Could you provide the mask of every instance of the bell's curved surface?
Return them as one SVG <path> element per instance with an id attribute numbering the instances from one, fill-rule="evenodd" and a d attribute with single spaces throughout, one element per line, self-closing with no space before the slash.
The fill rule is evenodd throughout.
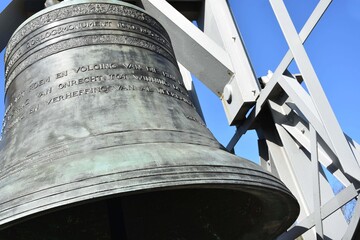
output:
<path id="1" fill-rule="evenodd" d="M 6 53 L 6 112 L 4 117 L 0 167 L 0 239 L 238 239 L 271 239 L 287 229 L 297 217 L 299 210 L 297 202 L 287 188 L 276 178 L 263 170 L 255 164 L 226 152 L 214 138 L 197 113 L 184 86 L 167 33 L 157 21 L 142 10 L 128 4 L 110 0 L 88 1 L 65 1 L 37 13 L 20 26 L 9 41 Z"/>

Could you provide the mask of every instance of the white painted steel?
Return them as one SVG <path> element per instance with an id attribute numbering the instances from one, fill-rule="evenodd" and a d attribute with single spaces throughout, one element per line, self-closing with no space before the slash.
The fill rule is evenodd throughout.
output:
<path id="1" fill-rule="evenodd" d="M 324 204 L 321 208 L 321 218 L 324 219 L 328 218 L 332 214 L 337 211 L 345 204 L 351 199 L 357 196 L 358 194 L 353 185 L 351 185 L 344 189 L 335 197 L 329 201 Z M 313 213 L 294 226 L 288 230 L 288 231 L 276 239 L 279 240 L 287 240 L 294 239 L 299 236 L 300 236 L 310 229 L 315 225 L 314 217 Z M 335 225 L 331 227 L 336 231 L 339 227 Z M 339 238 L 333 238 L 336 239 L 346 239 L 341 237 Z M 358 204 L 355 208 L 359 208 Z M 352 238 L 347 238 L 348 240 Z"/>
<path id="2" fill-rule="evenodd" d="M 258 99 L 257 99 L 255 107 L 250 114 L 251 118 L 251 123 L 255 119 L 260 111 L 263 104 L 266 101 L 273 89 L 276 85 L 279 78 L 286 70 L 289 65 L 293 59 L 293 55 L 289 49 L 285 55 L 277 68 L 275 72 L 271 77 L 270 81 L 266 84 L 265 88 L 261 91 Z M 312 31 L 332 1 L 333 0 L 321 0 L 309 18 L 306 22 L 299 35 L 302 41 L 305 42 L 309 35 Z M 237 142 L 240 138 L 248 129 L 243 127 L 242 128 L 238 128 L 236 132 L 231 140 L 227 146 L 227 148 L 229 151 L 233 149 Z M 248 123 L 247 126 L 250 127 L 251 125 L 248 119 L 244 120 Z"/>
<path id="3" fill-rule="evenodd" d="M 332 160 L 343 173 L 351 175 L 351 179 L 347 179 L 357 183 L 359 178 L 359 166 L 353 153 L 355 144 L 353 144 L 351 149 L 333 113 L 310 62 L 302 45 L 303 40 L 298 36 L 285 7 L 284 3 L 280 0 L 270 0 L 271 3 L 290 48 L 311 95 L 304 94 L 306 93 L 295 80 L 288 79 L 284 80 L 278 80 L 278 82 L 283 89 L 290 97 L 294 103 L 293 109 L 297 111 L 302 117 L 309 121 L 310 134 L 311 158 L 314 164 L 318 165 L 317 158 L 317 147 L 318 143 L 316 130 L 314 126 L 320 130 L 322 136 L 323 150 L 325 147 L 326 153 L 330 152 L 327 156 L 332 156 Z M 319 170 L 313 169 L 314 173 L 314 199 L 316 205 L 313 210 L 312 219 L 314 223 L 317 234 L 312 237 L 307 234 L 303 235 L 304 239 L 323 239 L 324 236 L 328 238 L 333 239 L 339 239 L 346 233 L 347 225 L 343 226 L 339 225 L 342 217 L 338 217 L 334 218 L 334 214 L 326 220 L 322 220 L 319 216 L 321 212 L 320 196 L 324 198 L 324 187 L 316 182 L 316 176 Z M 285 150 L 290 148 L 285 145 L 290 143 L 292 139 L 283 140 Z M 295 236 L 288 236 L 284 239 L 291 239 Z M 346 202 L 351 200 L 350 196 L 347 196 Z M 328 235 L 331 234 L 338 234 L 337 237 Z M 278 132 L 281 136 L 281 129 L 278 128 Z M 333 226 L 336 226 L 336 231 L 333 230 Z M 275 77 L 277 77 L 278 72 L 275 72 Z M 310 229 L 309 225 L 304 229 Z M 321 187 L 318 191 L 315 189 Z M 323 225 L 324 227 L 324 235 L 323 234 Z M 331 227 L 327 228 L 327 224 Z M 288 180 L 282 179 L 286 182 Z M 339 236 L 340 231 L 342 232 Z"/>
<path id="4" fill-rule="evenodd" d="M 311 149 L 310 153 L 311 155 L 311 159 L 313 171 L 313 185 L 314 207 L 314 218 L 315 222 L 316 238 L 320 240 L 324 239 L 323 224 L 322 225 L 321 212 L 321 198 L 320 194 L 321 190 L 320 191 L 319 172 L 318 151 L 318 138 L 317 133 L 313 126 L 309 124 L 310 129 Z"/>
<path id="5" fill-rule="evenodd" d="M 234 72 L 229 54 L 220 46 L 214 42 L 211 38 L 206 35 L 193 24 L 173 7 L 169 3 L 164 0 L 142 0 L 145 9 L 150 15 L 155 16 L 160 23 L 166 28 L 170 36 L 177 60 L 187 69 L 192 73 L 217 95 L 221 96 L 224 86 L 227 84 Z"/>
<path id="6" fill-rule="evenodd" d="M 303 77 L 317 111 L 332 143 L 338 156 L 339 156 L 340 163 L 345 172 L 358 181 L 360 180 L 360 168 L 349 146 L 333 112 L 329 103 L 328 102 L 317 76 L 312 66 L 300 39 L 293 24 L 285 6 L 282 0 L 269 0 L 272 6 L 286 40 L 295 59 L 299 69 Z"/>
<path id="7" fill-rule="evenodd" d="M 199 100 L 197 96 L 196 90 L 193 83 L 191 74 L 182 64 L 178 62 L 179 67 L 183 80 L 185 87 L 186 88 L 191 99 L 199 115 L 204 122 L 205 124 L 205 119 L 203 115 L 203 114 Z"/>
<path id="8" fill-rule="evenodd" d="M 329 150 L 325 153 L 331 158 L 330 162 L 322 161 L 328 159 L 327 157 L 321 159 L 321 163 L 326 167 L 333 165 L 337 167 L 337 169 L 342 170 L 342 167 L 339 161 L 334 152 L 335 151 L 326 131 L 323 125 L 320 121 L 320 119 L 312 101 L 311 101 L 310 97 L 302 87 L 297 83 L 295 79 L 283 75 L 283 79 L 279 83 L 282 88 L 292 100 L 287 105 L 291 108 L 296 108 L 297 112 L 304 116 L 304 120 L 310 122 L 320 136 L 322 141 L 324 141 L 323 148 L 329 148 Z M 350 185 L 348 181 L 343 174 L 339 173 L 334 176 L 346 186 Z M 303 142 L 301 136 L 297 140 L 302 142 L 302 144 L 306 149 L 310 150 L 309 144 L 309 140 Z M 302 136 L 306 135 L 305 128 L 303 128 L 304 132 Z M 288 130 L 292 127 L 286 126 L 284 127 Z"/>
<path id="9" fill-rule="evenodd" d="M 318 188 L 319 187 L 311 178 L 314 166 L 311 162 L 306 150 L 283 127 L 287 121 L 288 115 L 285 104 L 281 105 L 278 103 L 269 100 L 270 107 L 272 116 L 275 122 L 275 128 L 274 132 L 279 135 L 280 140 L 277 140 L 275 145 L 271 143 L 273 149 L 269 148 L 270 152 L 276 161 L 273 163 L 278 171 L 279 176 L 285 183 L 297 198 L 301 206 L 301 212 L 298 221 L 301 221 L 312 213 L 313 213 L 316 208 L 314 207 L 315 197 L 313 190 L 314 187 Z M 326 223 L 324 223 L 324 234 L 332 239 L 340 239 L 347 226 L 344 216 L 342 214 L 340 210 L 330 217 Z M 330 200 L 335 196 L 330 185 L 322 172 L 320 178 L 320 191 L 322 202 L 326 202 Z M 315 233 L 314 228 L 313 230 L 305 234 L 304 239 L 314 239 Z M 275 147 L 282 149 L 286 156 L 275 156 L 281 154 Z M 267 138 L 274 142 L 275 137 L 271 134 Z M 292 178 L 284 177 L 290 172 L 292 172 Z M 334 225 L 338 226 L 338 228 L 335 232 L 332 227 Z M 283 167 L 279 168 L 279 165 L 288 166 L 287 169 Z M 279 102 L 283 102 L 284 99 L 280 99 Z M 293 188 L 290 186 L 297 186 L 297 188 Z"/>
<path id="10" fill-rule="evenodd" d="M 234 70 L 234 74 L 227 85 L 227 87 L 232 89 L 232 99 L 230 103 L 222 98 L 222 101 L 229 124 L 233 125 L 237 121 L 244 119 L 245 115 L 251 106 L 253 106 L 256 99 L 260 91 L 260 87 L 257 79 L 256 78 L 241 37 L 234 22 L 226 0 L 206 0 L 204 3 L 204 7 L 202 23 L 202 27 L 205 34 L 211 38 L 225 50 L 229 55 Z"/>

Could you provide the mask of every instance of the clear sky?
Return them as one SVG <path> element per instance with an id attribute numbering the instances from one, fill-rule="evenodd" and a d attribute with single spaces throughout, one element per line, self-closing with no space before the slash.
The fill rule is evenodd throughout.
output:
<path id="1" fill-rule="evenodd" d="M 360 0 L 334 0 L 328 10 L 307 41 L 305 47 L 332 107 L 344 131 L 356 141 L 360 142 L 360 130 L 359 126 L 360 118 L 359 106 L 360 100 L 360 83 L 358 79 L 360 64 L 359 56 L 360 52 Z M 266 75 L 268 70 L 274 71 L 288 49 L 285 41 L 268 0 L 228 0 L 234 14 L 254 68 L 257 77 Z M 223 145 L 227 144 L 236 130 L 232 127 L 228 127 L 226 118 L 220 100 L 199 82 L 195 79 L 195 83 L 207 124 L 215 136 Z M 286 5 L 299 32 L 319 0 L 305 0 L 301 1 L 285 0 Z M 255 133 L 249 132 L 239 143 L 236 148 L 236 153 L 254 161 L 258 160 L 257 145 L 257 138 Z M 0 82 L 4 83 L 3 51 L 0 56 Z M 0 0 L 0 11 L 4 8 L 10 0 Z M 292 73 L 297 73 L 297 67 L 293 63 L 290 69 Z M 0 105 L 0 117 L 2 118 L 4 106 Z M 3 98 L 3 89 L 0 89 L 0 98 Z"/>

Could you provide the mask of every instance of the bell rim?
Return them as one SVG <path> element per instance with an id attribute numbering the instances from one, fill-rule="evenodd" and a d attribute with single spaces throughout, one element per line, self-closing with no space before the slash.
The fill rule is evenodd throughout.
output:
<path id="1" fill-rule="evenodd" d="M 228 163 L 221 162 L 215 164 L 210 162 L 207 164 L 191 164 L 163 165 L 144 168 L 141 170 L 135 168 L 131 171 L 126 171 L 110 173 L 103 175 L 98 175 L 94 178 L 72 179 L 73 181 L 48 188 L 36 190 L 23 196 L 14 194 L 15 198 L 6 200 L 0 205 L 2 209 L 0 223 L 0 229 L 5 226 L 20 219 L 25 219 L 32 215 L 48 211 L 50 209 L 66 206 L 94 199 L 98 199 L 110 197 L 117 195 L 135 194 L 148 191 L 155 189 L 164 191 L 173 189 L 192 188 L 222 188 L 240 191 L 246 188 L 264 189 L 261 191 L 276 192 L 284 196 L 292 201 L 294 205 L 298 206 L 296 199 L 281 181 L 254 163 L 231 154 L 221 149 L 215 149 L 205 146 L 192 146 L 200 152 L 207 151 L 209 156 L 214 154 L 215 162 L 217 162 L 216 158 L 224 157 L 228 157 Z M 191 154 L 195 155 L 198 153 L 190 152 L 188 158 L 191 158 Z M 106 154 L 106 151 L 99 151 L 101 155 Z M 163 144 L 170 146 L 176 144 Z M 114 148 L 110 153 L 114 154 Z M 178 147 L 182 144 L 177 143 Z M 242 162 L 242 166 L 238 165 Z"/>

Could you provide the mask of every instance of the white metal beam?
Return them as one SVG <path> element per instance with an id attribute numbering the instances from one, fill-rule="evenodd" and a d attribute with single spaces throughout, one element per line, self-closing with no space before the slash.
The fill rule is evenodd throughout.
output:
<path id="1" fill-rule="evenodd" d="M 344 189 L 337 195 L 321 207 L 321 219 L 325 219 L 355 197 L 359 195 L 352 184 L 350 186 Z M 285 240 L 294 239 L 307 231 L 313 227 L 314 227 L 315 223 L 313 214 L 312 214 L 294 226 L 290 228 L 287 232 L 281 235 L 277 240 Z M 335 229 L 339 226 L 333 226 Z M 350 238 L 342 238 L 345 239 L 352 239 Z M 356 208 L 359 208 L 358 204 Z"/>
<path id="2" fill-rule="evenodd" d="M 280 76 L 282 76 L 293 59 L 293 56 L 290 50 L 286 53 L 269 82 L 261 92 L 257 100 L 254 108 L 249 116 L 245 121 L 247 127 L 250 127 L 256 118 L 261 109 L 262 105 L 265 103 L 275 87 Z M 305 24 L 301 30 L 299 35 L 303 43 L 306 41 L 309 35 L 317 24 L 326 10 L 329 6 L 332 0 L 321 0 L 318 4 Z M 246 132 L 248 128 L 242 127 L 237 129 L 236 133 L 234 135 L 227 146 L 227 150 L 232 150 L 242 135 Z"/>
<path id="3" fill-rule="evenodd" d="M 324 126 L 339 158 L 344 171 L 358 181 L 360 181 L 360 168 L 349 146 L 324 93 L 317 76 L 312 66 L 300 39 L 293 24 L 285 6 L 282 0 L 269 0 L 284 34 L 285 38 L 294 57 L 312 98 L 314 104 Z"/>
<path id="4" fill-rule="evenodd" d="M 301 30 L 299 34 L 299 38 L 303 44 L 307 39 L 329 6 L 331 4 L 332 0 L 320 0 L 319 2 L 310 16 Z M 278 66 L 272 78 L 276 79 L 282 75 L 290 64 L 294 57 L 290 49 L 289 49 Z"/>
<path id="5" fill-rule="evenodd" d="M 178 62 L 179 67 L 183 80 L 186 89 L 187 89 L 189 96 L 195 107 L 197 112 L 205 124 L 205 118 L 204 118 L 200 103 L 193 83 L 191 74 L 183 65 Z"/>
<path id="6" fill-rule="evenodd" d="M 320 119 L 320 117 L 309 95 L 305 91 L 297 82 L 295 79 L 283 75 L 283 79 L 278 82 L 282 88 L 292 100 L 293 104 L 288 104 L 288 106 L 292 108 L 299 113 L 301 113 L 306 119 L 313 126 L 324 142 L 325 142 L 332 152 L 336 153 L 332 143 Z M 332 160 L 338 169 L 343 170 L 341 164 L 337 158 L 333 156 Z M 327 166 L 329 164 L 323 164 Z"/>
<path id="7" fill-rule="evenodd" d="M 260 87 L 250 62 L 242 39 L 235 24 L 230 10 L 226 0 L 206 0 L 204 3 L 203 17 L 201 26 L 203 29 L 204 33 L 214 40 L 228 52 L 234 69 L 234 74 L 230 81 L 226 86 L 227 90 L 231 95 L 231 99 L 226 99 L 227 95 L 222 97 L 222 101 L 229 124 L 233 125 L 244 118 L 249 108 L 253 106 L 256 99 L 260 91 Z"/>
<path id="8" fill-rule="evenodd" d="M 265 138 L 271 161 L 270 165 L 274 165 L 280 179 L 286 179 L 285 184 L 290 190 L 294 195 L 298 201 L 301 209 L 299 218 L 302 219 L 311 213 L 313 204 L 311 199 L 308 198 L 313 194 L 307 194 L 308 188 L 304 187 L 311 185 L 311 179 L 302 177 L 302 174 L 304 174 L 303 170 L 295 167 L 293 160 L 294 160 L 300 163 L 302 159 L 296 154 L 296 151 L 289 151 L 283 143 L 281 139 L 275 126 L 270 126 L 268 125 L 261 128 L 257 129 L 258 134 L 260 139 Z M 308 182 L 308 184 L 304 184 L 304 182 Z"/>
<path id="9" fill-rule="evenodd" d="M 299 84 L 295 83 L 295 88 L 291 88 L 287 89 L 285 87 L 285 92 L 287 93 L 288 97 L 282 101 L 280 105 L 274 102 L 270 102 L 271 108 L 272 113 L 277 124 L 279 124 L 303 147 L 309 152 L 311 151 L 310 141 L 309 124 L 308 118 L 302 114 L 301 110 L 297 108 L 295 111 L 291 108 L 296 104 L 290 99 L 292 95 L 298 102 L 298 106 L 305 112 L 312 112 L 306 108 L 310 106 L 302 103 L 302 99 L 303 101 L 308 95 L 304 96 L 295 94 L 298 86 L 302 91 L 303 89 Z M 333 152 L 327 145 L 321 137 L 318 138 L 319 142 L 319 160 L 322 165 L 329 169 L 330 172 L 345 186 L 351 185 L 349 181 L 340 170 L 337 164 L 338 160 L 336 156 Z M 290 79 L 286 81 L 280 81 L 282 86 L 292 82 L 296 82 L 296 79 Z M 320 126 L 320 131 L 324 132 L 321 125 L 319 124 L 316 126 Z"/>
<path id="10" fill-rule="evenodd" d="M 234 70 L 228 53 L 200 30 L 173 7 L 169 3 L 164 0 L 141 0 L 146 11 L 153 16 L 164 26 L 170 36 L 177 60 L 187 69 L 192 73 L 217 95 L 221 96 L 224 87 L 230 79 L 233 74 Z"/>
<path id="11" fill-rule="evenodd" d="M 313 172 L 313 167 L 308 157 L 302 149 L 298 147 L 289 134 L 280 125 L 276 124 L 276 128 L 283 144 L 283 148 L 289 157 L 290 162 L 288 164 L 292 165 L 293 170 L 297 177 L 297 183 L 302 191 L 306 204 L 309 208 L 309 212 L 306 213 L 306 217 L 315 213 L 313 187 L 313 182 L 310 174 Z M 344 234 L 347 228 L 347 224 L 341 210 L 339 210 L 330 215 L 326 222 L 323 221 L 323 227 L 324 235 L 332 239 L 340 239 Z M 334 193 L 329 183 L 322 172 L 320 176 L 320 191 L 322 202 L 327 202 L 334 198 Z M 325 210 L 321 209 L 321 219 L 324 219 L 323 215 Z M 281 178 L 283 182 L 287 183 L 290 179 Z M 312 237 L 304 236 L 304 239 L 315 239 Z M 300 222 L 304 219 L 303 215 L 299 217 Z M 352 196 L 346 201 L 349 201 L 354 197 Z M 312 234 L 312 231 L 306 235 Z M 335 230 L 333 226 L 337 226 Z M 290 240 L 294 238 L 286 238 Z M 278 166 L 277 162 L 276 166 Z M 313 218 L 314 221 L 314 214 Z"/>
<path id="12" fill-rule="evenodd" d="M 323 227 L 321 216 L 321 198 L 320 191 L 319 172 L 318 151 L 318 142 L 317 138 L 318 138 L 316 131 L 310 123 L 311 146 L 311 159 L 313 171 L 313 185 L 314 207 L 314 217 L 315 223 L 316 237 L 318 240 L 322 240 L 324 238 Z"/>

